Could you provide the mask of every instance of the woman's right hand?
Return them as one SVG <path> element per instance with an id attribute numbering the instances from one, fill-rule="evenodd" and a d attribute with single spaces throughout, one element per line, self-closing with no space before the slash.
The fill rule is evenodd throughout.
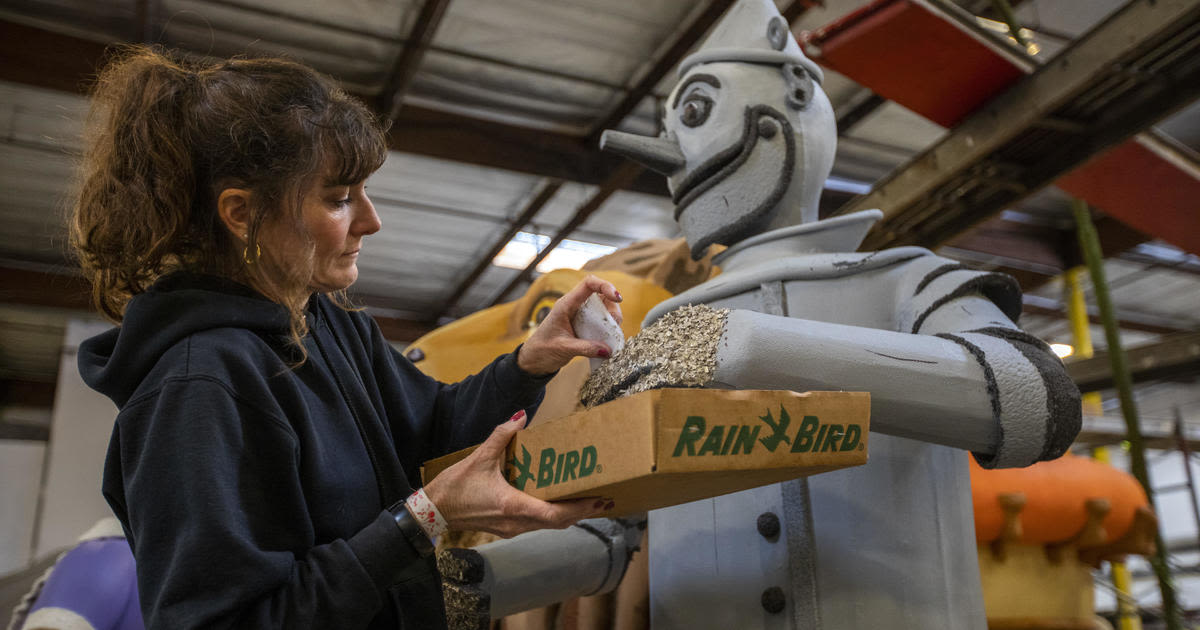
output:
<path id="1" fill-rule="evenodd" d="M 484 531 L 507 538 L 531 530 L 567 527 L 582 519 L 600 516 L 613 507 L 611 501 L 598 497 L 550 502 L 543 501 L 530 496 L 510 485 L 503 474 L 506 447 L 516 433 L 524 427 L 526 414 L 523 410 L 495 428 L 490 436 L 466 458 L 446 469 L 424 487 L 425 492 L 452 530 Z"/>

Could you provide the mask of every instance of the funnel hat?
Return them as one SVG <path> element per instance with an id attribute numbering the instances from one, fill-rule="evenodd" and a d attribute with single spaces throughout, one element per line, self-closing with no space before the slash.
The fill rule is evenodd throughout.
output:
<path id="1" fill-rule="evenodd" d="M 675 207 L 675 217 L 697 259 L 712 244 L 731 245 L 765 232 L 817 220 L 820 192 L 831 168 L 836 145 L 836 130 L 831 106 L 819 83 L 824 78 L 819 68 L 802 54 L 800 47 L 771 0 L 741 0 L 728 11 L 699 50 L 682 61 L 680 78 L 665 103 L 662 133 L 653 138 L 609 130 L 601 138 L 601 148 L 624 155 L 666 175 Z"/>
<path id="2" fill-rule="evenodd" d="M 718 62 L 732 62 L 755 63 L 781 66 L 791 64 L 802 66 L 818 83 L 823 83 L 823 72 L 813 61 L 804 56 L 787 23 L 771 0 L 743 0 L 734 5 L 714 29 L 698 51 L 681 61 L 679 72 L 682 78 L 695 65 Z"/>

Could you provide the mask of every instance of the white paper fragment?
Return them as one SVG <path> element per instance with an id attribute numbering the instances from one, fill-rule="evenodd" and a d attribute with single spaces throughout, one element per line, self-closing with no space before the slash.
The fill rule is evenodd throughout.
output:
<path id="1" fill-rule="evenodd" d="M 572 324 L 575 333 L 578 338 L 590 341 L 598 341 L 607 345 L 611 351 L 610 356 L 614 355 L 624 347 L 624 336 L 621 328 L 606 308 L 603 300 L 599 294 L 594 293 L 589 296 L 573 319 Z M 589 362 L 593 371 L 601 364 L 607 359 L 591 358 Z"/>

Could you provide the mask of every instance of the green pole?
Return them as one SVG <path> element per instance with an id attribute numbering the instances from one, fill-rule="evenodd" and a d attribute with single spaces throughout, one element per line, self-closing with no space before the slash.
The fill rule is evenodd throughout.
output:
<path id="1" fill-rule="evenodd" d="M 1075 198 L 1072 203 L 1080 247 L 1091 277 L 1097 304 L 1105 333 L 1113 378 L 1127 430 L 1132 472 L 1143 488 L 1153 507 L 1154 497 L 1146 463 L 1144 442 L 1140 430 L 1137 410 L 1132 393 L 1132 378 L 1121 343 L 1103 266 L 1103 259 L 1099 240 L 1086 203 Z M 1155 537 L 1156 551 L 1150 562 L 1159 582 L 1167 630 L 1183 630 L 1176 599 L 1175 590 L 1167 562 L 1165 545 L 1160 528 L 1156 527 Z"/>
<path id="2" fill-rule="evenodd" d="M 993 6 L 1007 25 L 1011 35 L 1023 48 L 1027 46 L 1028 42 L 1020 34 L 1021 28 L 1017 20 L 1015 13 L 1010 4 L 1007 0 L 992 0 Z"/>

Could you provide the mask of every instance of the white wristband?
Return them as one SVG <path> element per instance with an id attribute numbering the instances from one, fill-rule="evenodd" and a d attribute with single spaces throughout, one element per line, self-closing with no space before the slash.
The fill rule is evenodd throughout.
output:
<path id="1" fill-rule="evenodd" d="M 405 500 L 407 509 L 426 534 L 431 540 L 447 531 L 448 525 L 432 501 L 428 498 L 423 489 L 418 489 Z"/>

